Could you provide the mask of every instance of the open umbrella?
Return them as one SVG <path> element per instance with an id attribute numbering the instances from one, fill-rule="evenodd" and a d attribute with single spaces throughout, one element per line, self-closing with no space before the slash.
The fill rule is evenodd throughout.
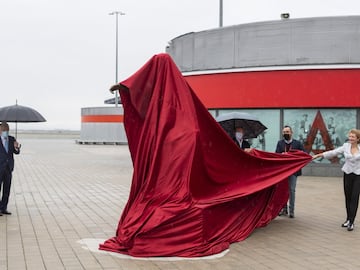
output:
<path id="1" fill-rule="evenodd" d="M 45 122 L 46 120 L 40 113 L 33 109 L 29 107 L 18 105 L 17 103 L 14 105 L 8 106 L 0 108 L 0 121 L 12 122 L 16 123 L 15 137 L 17 137 L 17 123 L 19 122 Z"/>
<path id="2" fill-rule="evenodd" d="M 235 127 L 242 127 L 244 130 L 244 138 L 247 139 L 252 138 L 256 138 L 260 134 L 264 132 L 268 128 L 260 122 L 258 118 L 248 113 L 242 112 L 232 112 L 230 113 L 223 114 L 217 117 L 216 116 L 216 120 L 229 135 L 230 137 L 234 137 L 235 133 Z"/>

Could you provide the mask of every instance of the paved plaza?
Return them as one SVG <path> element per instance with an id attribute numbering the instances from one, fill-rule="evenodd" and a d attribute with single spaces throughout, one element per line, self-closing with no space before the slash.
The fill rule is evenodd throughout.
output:
<path id="1" fill-rule="evenodd" d="M 74 136 L 21 135 L 17 138 L 22 144 L 22 154 L 16 157 L 12 189 L 8 210 L 13 214 L 9 216 L 0 216 L 0 270 L 7 270 L 51 270 L 64 269 L 69 270 L 94 269 L 187 270 L 274 269 L 360 269 L 360 225 L 350 232 L 340 226 L 345 217 L 342 179 L 338 177 L 329 178 L 321 177 L 299 177 L 297 189 L 295 220 L 284 217 L 278 217 L 265 228 L 256 229 L 246 240 L 231 245 L 229 250 L 218 256 L 200 259 L 159 258 L 139 259 L 123 256 L 109 252 L 99 252 L 96 247 L 103 240 L 114 236 L 119 218 L 128 196 L 132 174 L 132 165 L 127 145 L 96 145 L 76 144 Z"/>

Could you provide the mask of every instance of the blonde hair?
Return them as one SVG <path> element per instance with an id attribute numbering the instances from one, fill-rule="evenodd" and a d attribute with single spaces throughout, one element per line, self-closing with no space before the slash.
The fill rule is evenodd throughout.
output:
<path id="1" fill-rule="evenodd" d="M 352 129 L 349 131 L 349 135 L 351 133 L 355 135 L 356 135 L 357 139 L 357 143 L 360 144 L 360 130 L 356 129 Z"/>

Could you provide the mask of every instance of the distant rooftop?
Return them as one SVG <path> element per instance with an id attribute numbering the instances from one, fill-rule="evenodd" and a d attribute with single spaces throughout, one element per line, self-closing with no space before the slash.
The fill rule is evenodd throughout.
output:
<path id="1" fill-rule="evenodd" d="M 115 98 L 112 98 L 104 100 L 104 104 L 115 104 Z M 117 99 L 119 100 L 118 104 L 122 104 L 120 97 Z"/>

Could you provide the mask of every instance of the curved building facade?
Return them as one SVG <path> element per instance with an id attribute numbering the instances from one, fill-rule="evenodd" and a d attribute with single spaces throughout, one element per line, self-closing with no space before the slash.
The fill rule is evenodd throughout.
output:
<path id="1" fill-rule="evenodd" d="M 295 138 L 301 140 L 309 153 L 316 153 L 334 148 L 344 143 L 350 128 L 360 128 L 360 96 L 359 92 L 360 78 L 360 16 L 342 16 L 284 20 L 244 24 L 185 34 L 173 39 L 166 50 L 172 57 L 195 92 L 214 117 L 230 111 L 245 111 L 258 117 L 268 128 L 262 135 L 251 141 L 253 147 L 274 153 L 277 141 L 281 138 L 281 130 L 284 125 L 290 125 L 293 129 Z M 333 176 L 343 175 L 339 168 L 342 163 L 341 157 L 331 160 L 317 160 L 304 168 L 304 174 L 310 175 Z"/>

